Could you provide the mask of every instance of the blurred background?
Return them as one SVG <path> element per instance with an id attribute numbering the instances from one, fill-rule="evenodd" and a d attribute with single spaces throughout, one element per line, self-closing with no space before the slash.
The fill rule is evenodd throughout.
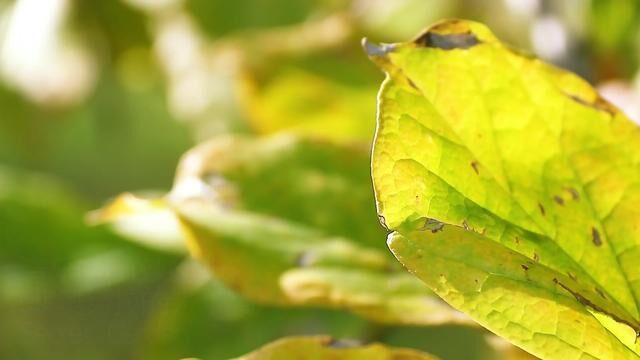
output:
<path id="1" fill-rule="evenodd" d="M 370 143 L 375 126 L 375 95 L 383 76 L 359 49 L 362 36 L 381 42 L 406 41 L 438 19 L 456 17 L 484 21 L 503 41 L 582 75 L 636 121 L 640 121 L 640 3 L 636 0 L 601 1 L 577 0 L 553 1 L 529 0 L 137 0 L 0 0 L 0 359 L 175 359 L 187 357 L 222 359 L 240 355 L 281 336 L 293 334 L 328 334 L 420 348 L 447 359 L 492 359 L 492 349 L 481 330 L 465 327 L 394 328 L 377 325 L 344 311 L 313 309 L 286 309 L 254 304 L 233 293 L 182 253 L 149 247 L 116 234 L 104 226 L 86 226 L 85 215 L 122 191 L 169 191 L 178 159 L 187 149 L 204 140 L 222 133 L 269 134 L 284 130 L 318 134 L 334 140 Z"/>

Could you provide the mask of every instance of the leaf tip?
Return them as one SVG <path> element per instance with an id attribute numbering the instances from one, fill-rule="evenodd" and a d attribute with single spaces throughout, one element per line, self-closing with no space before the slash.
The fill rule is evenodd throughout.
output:
<path id="1" fill-rule="evenodd" d="M 393 44 L 377 44 L 373 43 L 364 37 L 361 42 L 363 48 L 366 54 L 370 57 L 376 57 L 385 56 L 396 48 Z"/>

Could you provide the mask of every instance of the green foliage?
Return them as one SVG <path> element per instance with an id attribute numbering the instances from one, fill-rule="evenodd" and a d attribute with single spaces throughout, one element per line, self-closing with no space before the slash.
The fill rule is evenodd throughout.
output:
<path id="1" fill-rule="evenodd" d="M 538 2 L 454 0 L 318 0 L 54 1 L 35 6 L 32 0 L 0 1 L 0 359 L 209 359 L 248 358 L 316 357 L 321 358 L 428 358 L 417 350 L 445 359 L 528 359 L 532 356 L 480 327 L 473 319 L 527 350 L 544 357 L 636 357 L 633 328 L 637 328 L 635 250 L 636 130 L 579 78 L 507 50 L 482 26 L 461 21 L 452 28 L 472 31 L 452 41 L 445 36 L 424 38 L 433 47 L 467 47 L 463 50 L 427 49 L 405 43 L 374 48 L 375 65 L 363 53 L 358 40 L 364 36 L 383 42 L 399 42 L 440 18 L 468 17 L 489 24 L 499 37 L 528 51 L 559 54 L 554 60 L 597 82 L 617 78 L 629 92 L 638 57 L 639 8 L 635 0 L 575 2 Z M 376 128 L 376 95 L 382 76 L 375 64 L 390 73 L 380 93 L 380 118 L 373 170 L 379 209 L 392 232 L 386 245 L 387 230 L 379 224 L 371 179 L 371 146 Z M 547 42 L 540 32 L 560 34 Z M 476 46 L 470 34 L 484 41 Z"/>
<path id="2" fill-rule="evenodd" d="M 485 26 L 472 22 L 453 20 L 434 25 L 413 42 L 390 45 L 380 49 L 367 45 L 372 58 L 388 73 L 380 94 L 378 126 L 372 165 L 379 214 L 393 232 L 388 239 L 389 246 L 399 260 L 453 306 L 464 311 L 486 327 L 536 355 L 546 358 L 636 358 L 640 356 L 638 311 L 637 252 L 640 235 L 636 228 L 638 192 L 640 131 L 627 117 L 600 97 L 587 83 L 574 75 L 513 52 L 498 41 Z"/>

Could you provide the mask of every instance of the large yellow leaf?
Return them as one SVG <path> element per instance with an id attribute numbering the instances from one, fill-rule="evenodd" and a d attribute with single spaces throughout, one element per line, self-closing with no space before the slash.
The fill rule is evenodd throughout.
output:
<path id="1" fill-rule="evenodd" d="M 372 59 L 388 74 L 379 94 L 378 125 L 373 154 L 372 171 L 379 215 L 393 232 L 387 242 L 398 259 L 449 303 L 472 316 L 486 327 L 536 355 L 548 358 L 568 359 L 587 358 L 609 359 L 640 358 L 638 308 L 640 297 L 640 166 L 640 131 L 626 116 L 598 96 L 591 86 L 578 76 L 517 53 L 503 44 L 482 24 L 454 19 L 431 27 L 412 42 L 379 46 L 364 43 Z"/>

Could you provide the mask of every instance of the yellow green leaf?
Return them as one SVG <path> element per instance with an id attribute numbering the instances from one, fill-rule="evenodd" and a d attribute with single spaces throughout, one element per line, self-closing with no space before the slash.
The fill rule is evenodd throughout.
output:
<path id="1" fill-rule="evenodd" d="M 429 354 L 415 350 L 400 348 L 394 348 L 376 343 L 364 345 L 356 341 L 346 340 L 337 340 L 327 336 L 308 336 L 306 337 L 289 337 L 274 341 L 251 353 L 238 358 L 237 360 L 292 360 L 296 359 L 319 360 L 329 359 L 340 360 L 391 360 L 395 359 L 418 360 L 437 359 Z"/>
<path id="2" fill-rule="evenodd" d="M 317 306 L 348 309 L 376 321 L 387 323 L 425 325 L 447 323 L 471 324 L 466 317 L 451 309 L 433 295 L 424 284 L 405 272 L 388 253 L 379 239 L 384 238 L 384 231 L 375 221 L 375 212 L 369 177 L 366 170 L 368 154 L 365 147 L 341 145 L 283 134 L 266 138 L 224 137 L 199 146 L 184 157 L 179 167 L 176 183 L 169 199 L 181 223 L 191 254 L 209 266 L 215 276 L 239 293 L 254 301 L 268 304 Z"/>
<path id="3" fill-rule="evenodd" d="M 387 242 L 398 259 L 450 304 L 468 314 L 483 325 L 535 355 L 547 358 L 640 358 L 638 307 L 640 296 L 640 226 L 640 132 L 626 116 L 601 98 L 588 83 L 575 75 L 516 52 L 500 42 L 483 24 L 460 20 L 449 20 L 434 25 L 411 42 L 378 46 L 364 43 L 372 59 L 388 74 L 379 94 L 378 125 L 373 154 L 372 171 L 379 216 L 393 232 Z"/>
<path id="4" fill-rule="evenodd" d="M 174 186 L 170 194 L 160 199 L 147 199 L 129 194 L 122 195 L 109 205 L 91 214 L 91 220 L 109 223 L 121 233 L 134 237 L 146 245 L 169 250 L 179 250 L 184 243 L 192 255 L 207 265 L 216 277 L 238 293 L 257 303 L 296 306 L 308 306 L 347 309 L 377 322 L 394 324 L 434 325 L 448 323 L 475 325 L 468 318 L 444 303 L 417 279 L 404 271 L 388 252 L 382 241 L 386 231 L 377 223 L 368 168 L 368 153 L 366 147 L 313 140 L 285 134 L 262 138 L 235 136 L 224 136 L 205 143 L 188 152 L 179 164 Z"/>
<path id="5" fill-rule="evenodd" d="M 375 105 L 376 84 L 373 80 L 375 73 L 365 64 L 350 58 L 343 52 L 329 56 L 317 54 L 304 58 L 296 58 L 279 62 L 265 74 L 257 70 L 253 73 L 247 72 L 243 79 L 241 90 L 241 100 L 251 126 L 258 133 L 265 134 L 286 131 L 322 138 L 343 141 L 359 140 L 370 143 L 374 130 L 374 124 L 371 120 L 375 115 Z"/>

